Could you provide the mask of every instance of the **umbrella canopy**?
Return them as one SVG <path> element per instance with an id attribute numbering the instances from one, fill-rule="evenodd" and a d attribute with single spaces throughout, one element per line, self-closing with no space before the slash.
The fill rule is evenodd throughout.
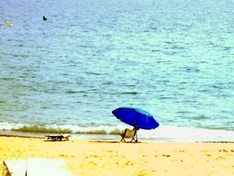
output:
<path id="1" fill-rule="evenodd" d="M 112 112 L 117 118 L 123 122 L 132 126 L 140 129 L 144 129 L 149 130 L 157 128 L 159 125 L 159 124 L 150 113 L 146 111 L 139 108 L 127 107 L 120 107 L 112 111 Z"/>

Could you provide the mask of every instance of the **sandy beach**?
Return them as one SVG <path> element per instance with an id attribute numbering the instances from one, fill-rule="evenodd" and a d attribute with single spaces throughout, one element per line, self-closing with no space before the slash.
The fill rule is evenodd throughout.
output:
<path id="1" fill-rule="evenodd" d="M 1 174 L 3 167 L 3 161 L 7 159 L 41 158 L 62 159 L 65 161 L 67 167 L 74 176 L 83 175 L 81 176 L 97 175 L 106 176 L 110 175 L 147 176 L 171 176 L 175 175 L 188 176 L 195 176 L 199 175 L 204 176 L 219 176 L 221 175 L 230 176 L 234 175 L 234 164 L 233 160 L 234 156 L 234 143 L 174 143 L 170 142 L 166 143 L 149 142 L 131 143 L 120 143 L 118 138 L 114 141 L 102 140 L 102 141 L 78 139 L 71 139 L 68 141 L 63 141 L 49 142 L 44 139 L 40 138 L 10 137 L 2 136 L 0 138 L 0 144 Z"/>

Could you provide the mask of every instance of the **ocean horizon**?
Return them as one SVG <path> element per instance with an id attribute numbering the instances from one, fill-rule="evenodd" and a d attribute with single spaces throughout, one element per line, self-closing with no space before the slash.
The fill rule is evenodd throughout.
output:
<path id="1" fill-rule="evenodd" d="M 111 112 L 115 109 L 122 106 L 129 106 L 141 108 L 150 112 L 161 125 L 155 130 L 139 130 L 139 138 L 144 140 L 165 141 L 207 141 L 211 140 L 222 141 L 234 141 L 234 66 L 233 62 L 234 50 L 234 31 L 233 14 L 234 2 L 218 1 L 167 0 L 163 1 L 153 0 L 136 1 L 132 0 L 95 0 L 87 1 L 75 0 L 63 1 L 43 0 L 39 1 L 33 0 L 29 2 L 25 0 L 1 0 L 0 5 L 0 74 L 0 131 L 5 131 L 57 133 L 67 132 L 82 136 L 86 134 L 102 136 L 116 135 L 126 128 L 133 128 L 116 119 Z"/>

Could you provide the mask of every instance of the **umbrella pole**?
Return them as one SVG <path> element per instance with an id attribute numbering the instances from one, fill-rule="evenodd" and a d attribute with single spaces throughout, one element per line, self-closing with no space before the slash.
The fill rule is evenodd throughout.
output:
<path id="1" fill-rule="evenodd" d="M 136 132 L 136 142 L 138 142 L 137 131 Z"/>

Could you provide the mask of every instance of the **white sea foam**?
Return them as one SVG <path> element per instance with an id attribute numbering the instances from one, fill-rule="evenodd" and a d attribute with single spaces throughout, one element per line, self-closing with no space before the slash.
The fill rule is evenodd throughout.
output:
<path id="1" fill-rule="evenodd" d="M 234 131 L 220 130 L 208 129 L 183 127 L 171 126 L 167 126 L 161 125 L 157 128 L 152 130 L 146 130 L 140 129 L 137 134 L 140 140 L 159 141 L 186 141 L 190 142 L 213 141 L 234 142 Z M 112 138 L 110 134 L 116 133 L 114 134 L 116 135 L 122 131 L 126 128 L 132 129 L 132 127 L 125 124 L 119 124 L 115 126 L 97 126 L 83 127 L 76 125 L 77 126 L 71 125 L 52 125 L 47 125 L 46 128 L 59 129 L 67 129 L 71 130 L 75 137 L 80 138 L 78 137 L 87 138 L 94 138 L 98 136 L 98 138 Z M 26 125 L 22 124 L 11 124 L 4 122 L 0 124 L 0 130 L 10 130 L 13 128 L 19 128 Z M 90 133 L 92 135 L 86 135 Z"/>

